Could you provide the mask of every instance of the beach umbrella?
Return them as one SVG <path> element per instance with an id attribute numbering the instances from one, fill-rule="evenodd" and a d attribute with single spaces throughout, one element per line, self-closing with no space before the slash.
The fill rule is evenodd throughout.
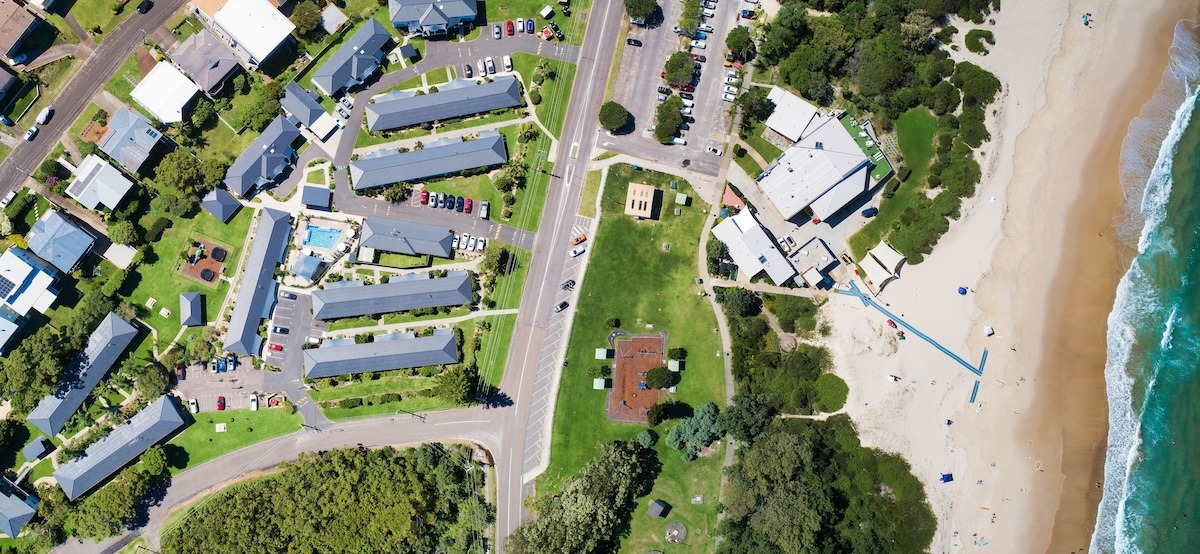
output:
<path id="1" fill-rule="evenodd" d="M 959 287 L 957 290 L 960 295 L 966 295 L 968 291 L 969 290 L 965 287 Z"/>

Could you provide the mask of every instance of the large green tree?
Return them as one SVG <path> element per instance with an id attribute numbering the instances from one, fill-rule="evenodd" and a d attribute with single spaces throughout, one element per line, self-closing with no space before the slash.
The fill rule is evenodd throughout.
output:
<path id="1" fill-rule="evenodd" d="M 122 220 L 111 223 L 108 229 L 108 236 L 113 242 L 124 245 L 130 245 L 139 241 L 141 237 L 139 232 L 132 222 L 126 220 Z"/>
<path id="2" fill-rule="evenodd" d="M 315 2 L 306 0 L 297 3 L 294 8 L 290 19 L 295 26 L 295 31 L 297 35 L 303 37 L 308 35 L 319 27 L 321 20 L 321 13 L 320 9 Z"/>
<path id="3" fill-rule="evenodd" d="M 203 195 L 214 184 L 207 181 L 212 175 L 206 174 L 204 165 L 192 154 L 182 149 L 177 149 L 164 156 L 155 170 L 155 181 L 181 196 L 197 198 Z"/>
<path id="4" fill-rule="evenodd" d="M 624 4 L 626 11 L 631 18 L 638 18 L 649 19 L 654 12 L 658 7 L 656 0 L 624 0 Z"/>
<path id="5" fill-rule="evenodd" d="M 599 120 L 602 127 L 609 131 L 616 131 L 625 127 L 628 123 L 630 118 L 630 114 L 626 108 L 620 104 L 614 101 L 609 101 L 602 104 L 599 113 Z"/>
<path id="6" fill-rule="evenodd" d="M 694 61 L 691 54 L 685 51 L 680 51 L 672 54 L 664 64 L 665 79 L 671 86 L 678 87 L 687 83 L 692 79 L 694 68 Z"/>
<path id="7" fill-rule="evenodd" d="M 660 103 L 656 111 L 656 125 L 654 131 L 654 136 L 660 143 L 667 144 L 671 143 L 683 122 L 683 116 L 681 112 L 683 105 L 682 100 L 677 96 L 671 96 L 665 101 Z"/>
<path id="8" fill-rule="evenodd" d="M 730 30 L 726 38 L 726 46 L 734 55 L 740 59 L 748 59 L 753 52 L 754 44 L 747 27 L 737 26 Z"/>

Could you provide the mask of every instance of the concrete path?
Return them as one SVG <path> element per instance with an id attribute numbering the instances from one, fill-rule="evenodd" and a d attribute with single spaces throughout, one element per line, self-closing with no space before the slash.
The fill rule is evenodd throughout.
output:
<path id="1" fill-rule="evenodd" d="M 464 315 L 451 318 L 435 319 L 425 319 L 392 324 L 383 324 L 372 326 L 358 327 L 327 332 L 326 335 L 332 337 L 351 337 L 358 334 L 365 333 L 377 334 L 411 330 L 416 328 L 433 327 L 449 327 L 468 320 L 485 318 L 490 316 L 513 315 L 518 313 L 518 309 L 504 309 L 500 310 L 486 310 L 474 311 Z"/>

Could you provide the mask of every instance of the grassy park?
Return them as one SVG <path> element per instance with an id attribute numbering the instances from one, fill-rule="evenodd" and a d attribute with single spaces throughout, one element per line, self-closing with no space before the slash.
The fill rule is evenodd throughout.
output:
<path id="1" fill-rule="evenodd" d="M 301 416 L 283 408 L 265 408 L 257 411 L 243 410 L 232 410 L 194 413 L 194 421 L 183 431 L 167 443 L 166 450 L 173 475 L 224 454 L 298 430 L 302 421 Z M 224 432 L 217 432 L 216 425 L 222 423 L 226 426 Z"/>
<path id="2" fill-rule="evenodd" d="M 542 100 L 535 108 L 535 113 L 544 126 L 557 138 L 561 135 L 570 89 L 573 83 L 576 69 L 575 65 L 561 61 L 525 53 L 515 53 L 512 57 L 514 70 L 521 75 L 527 92 L 535 87 L 539 89 Z M 550 71 L 542 85 L 538 85 L 532 80 L 538 65 L 543 60 Z"/>

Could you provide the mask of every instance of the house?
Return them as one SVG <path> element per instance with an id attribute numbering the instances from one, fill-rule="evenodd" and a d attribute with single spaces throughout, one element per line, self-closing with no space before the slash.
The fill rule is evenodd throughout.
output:
<path id="1" fill-rule="evenodd" d="M 338 121 L 324 109 L 311 92 L 304 89 L 297 83 L 293 81 L 286 84 L 283 89 L 285 94 L 280 101 L 281 106 L 285 112 L 299 124 L 307 128 L 322 141 L 327 140 L 340 126 Z"/>
<path id="2" fill-rule="evenodd" d="M 37 27 L 39 20 L 29 10 L 14 0 L 0 0 L 0 56 L 3 56 L 10 65 L 20 65 L 26 61 L 20 52 L 25 38 Z"/>
<path id="3" fill-rule="evenodd" d="M 508 159 L 504 137 L 499 135 L 483 136 L 486 132 L 481 132 L 479 139 L 464 141 L 458 138 L 450 138 L 425 145 L 423 149 L 406 152 L 395 150 L 382 151 L 361 156 L 350 164 L 351 185 L 354 190 L 366 190 L 405 181 L 415 181 L 458 173 L 465 170 L 503 165 Z"/>
<path id="4" fill-rule="evenodd" d="M 291 274 L 312 283 L 317 281 L 324 262 L 321 258 L 310 255 L 302 255 L 293 264 L 290 269 Z"/>
<path id="5" fill-rule="evenodd" d="M 223 188 L 213 188 L 201 201 L 201 207 L 212 215 L 219 221 L 226 223 L 233 217 L 242 206 L 241 203 Z"/>
<path id="6" fill-rule="evenodd" d="M 767 127 L 794 143 L 800 141 L 802 137 L 806 136 L 806 130 L 816 121 L 822 119 L 816 106 L 789 92 L 779 87 L 772 87 L 768 94 L 767 98 L 774 103 L 775 107 L 772 113 L 765 122 Z"/>
<path id="7" fill-rule="evenodd" d="M 93 154 L 86 157 L 74 172 L 76 178 L 66 189 L 67 194 L 89 209 L 96 209 L 100 204 L 111 210 L 116 210 L 134 183 L 114 167 L 98 155 Z"/>
<path id="8" fill-rule="evenodd" d="M 27 493 L 7 478 L 7 476 L 0 479 L 0 531 L 14 540 L 19 534 L 24 525 L 28 523 L 36 514 L 39 503 L 39 499 L 35 496 Z"/>
<path id="9" fill-rule="evenodd" d="M 805 130 L 800 142 L 790 147 L 758 176 L 758 185 L 784 219 L 791 219 L 807 209 L 815 219 L 826 220 L 869 189 L 871 173 L 874 165 L 837 118 L 828 115 L 813 121 Z"/>
<path id="10" fill-rule="evenodd" d="M 398 29 L 412 35 L 428 36 L 445 34 L 475 20 L 478 14 L 477 0 L 389 0 L 389 13 L 392 24 Z"/>
<path id="11" fill-rule="evenodd" d="M 275 269 L 283 260 L 291 230 L 290 216 L 287 212 L 266 208 L 262 211 L 254 233 L 253 242 L 224 342 L 224 349 L 239 355 L 259 355 L 262 339 L 257 333 L 261 319 L 268 318 L 275 303 L 277 284 L 274 278 Z"/>
<path id="12" fill-rule="evenodd" d="M 292 145 L 300 136 L 299 129 L 286 121 L 285 117 L 280 114 L 266 128 L 234 162 L 227 172 L 224 182 L 231 191 L 244 198 L 254 191 L 274 182 L 296 160 L 296 151 Z"/>
<path id="13" fill-rule="evenodd" d="M 326 186 L 306 184 L 302 186 L 301 201 L 306 207 L 314 209 L 329 210 L 331 203 L 332 191 Z"/>
<path id="14" fill-rule="evenodd" d="M 54 448 L 53 444 L 43 435 L 39 435 L 22 449 L 22 453 L 25 457 L 26 461 L 35 461 L 41 459 L 47 454 L 51 452 Z"/>
<path id="15" fill-rule="evenodd" d="M 383 48 L 392 40 L 392 35 L 376 19 L 368 19 L 364 24 L 341 44 L 314 73 L 311 79 L 314 87 L 327 96 L 332 96 L 361 84 L 377 70 L 385 54 Z"/>
<path id="16" fill-rule="evenodd" d="M 188 292 L 179 294 L 180 304 L 180 315 L 181 325 L 185 327 L 198 326 L 206 325 L 204 295 L 198 292 Z"/>
<path id="17" fill-rule="evenodd" d="M 207 29 L 201 29 L 174 48 L 171 52 L 171 60 L 207 94 L 211 96 L 219 93 L 225 85 L 241 68 L 237 59 L 221 39 Z"/>
<path id="18" fill-rule="evenodd" d="M 91 229 L 57 210 L 49 209 L 33 225 L 27 237 L 28 248 L 40 258 L 50 263 L 63 273 L 70 273 L 77 268 L 96 240 Z"/>
<path id="19" fill-rule="evenodd" d="M 366 107 L 368 130 L 373 132 L 407 127 L 433 121 L 445 121 L 464 116 L 524 105 L 519 81 L 513 75 L 501 75 L 489 83 L 462 86 L 429 94 L 380 100 Z"/>
<path id="20" fill-rule="evenodd" d="M 134 460 L 150 447 L 172 434 L 184 425 L 184 419 L 171 396 L 163 395 L 114 430 L 107 436 L 88 447 L 82 456 L 60 467 L 53 475 L 69 500 L 74 501 Z"/>
<path id="21" fill-rule="evenodd" d="M 57 435 L 63 430 L 69 420 L 104 376 L 115 366 L 117 361 L 137 336 L 138 330 L 125 320 L 110 312 L 91 334 L 84 348 L 72 361 L 63 375 L 63 380 L 58 389 L 42 399 L 27 418 L 28 422 L 49 436 Z"/>
<path id="22" fill-rule="evenodd" d="M 729 254 L 747 279 L 765 271 L 776 286 L 783 286 L 795 276 L 797 272 L 754 216 L 750 210 L 744 210 L 734 216 L 727 218 L 713 228 L 711 232 L 718 239 L 726 245 Z"/>
<path id="23" fill-rule="evenodd" d="M 452 364 L 459 362 L 459 354 L 455 337 L 449 329 L 439 329 L 431 336 L 415 337 L 410 334 L 377 336 L 374 342 L 359 344 L 327 344 L 320 347 L 304 350 L 304 369 L 306 378 L 316 378 L 428 366 Z"/>
<path id="24" fill-rule="evenodd" d="M 0 354 L 6 353 L 9 342 L 13 339 L 23 326 L 24 321 L 20 315 L 7 306 L 0 306 Z"/>
<path id="25" fill-rule="evenodd" d="M 14 245 L 0 255 L 0 305 L 12 310 L 17 315 L 23 317 L 32 309 L 42 313 L 48 311 L 57 299 L 59 292 L 57 281 L 61 274 L 50 264 L 24 249 Z"/>
<path id="26" fill-rule="evenodd" d="M 625 203 L 624 214 L 640 219 L 649 219 L 653 218 L 656 212 L 655 208 L 660 202 L 660 191 L 656 188 L 652 186 L 638 183 L 630 183 L 628 187 Z"/>
<path id="27" fill-rule="evenodd" d="M 117 161 L 130 172 L 139 173 L 161 142 L 162 134 L 137 112 L 123 106 L 110 116 L 107 125 L 107 130 L 98 143 L 98 148 L 112 159 Z"/>
<path id="28" fill-rule="evenodd" d="M 348 282 L 358 284 L 315 291 L 312 294 L 312 309 L 316 319 L 326 320 L 360 316 L 370 314 L 394 313 L 418 309 L 471 304 L 473 297 L 471 280 L 465 272 L 456 272 L 443 278 L 428 278 L 423 273 L 392 277 L 388 283 L 366 285 L 359 281 Z"/>
<path id="29" fill-rule="evenodd" d="M 443 227 L 375 216 L 366 217 L 361 229 L 362 233 L 359 243 L 359 260 L 374 261 L 376 251 L 389 252 L 412 256 L 430 255 L 445 258 L 451 257 L 453 252 L 452 244 L 455 234 L 450 229 Z"/>
<path id="30" fill-rule="evenodd" d="M 4 98 L 13 87 L 19 84 L 20 80 L 14 72 L 6 66 L 0 64 L 0 101 Z"/>
<path id="31" fill-rule="evenodd" d="M 285 41 L 292 40 L 290 36 L 295 27 L 277 8 L 277 4 L 263 0 L 195 0 L 195 15 L 209 26 L 218 37 L 222 38 L 244 64 L 253 70 L 269 60 Z"/>
<path id="32" fill-rule="evenodd" d="M 167 124 L 178 123 L 184 119 L 184 113 L 196 95 L 200 92 L 200 88 L 177 68 L 167 61 L 160 61 L 130 93 L 131 97 L 160 121 Z"/>

